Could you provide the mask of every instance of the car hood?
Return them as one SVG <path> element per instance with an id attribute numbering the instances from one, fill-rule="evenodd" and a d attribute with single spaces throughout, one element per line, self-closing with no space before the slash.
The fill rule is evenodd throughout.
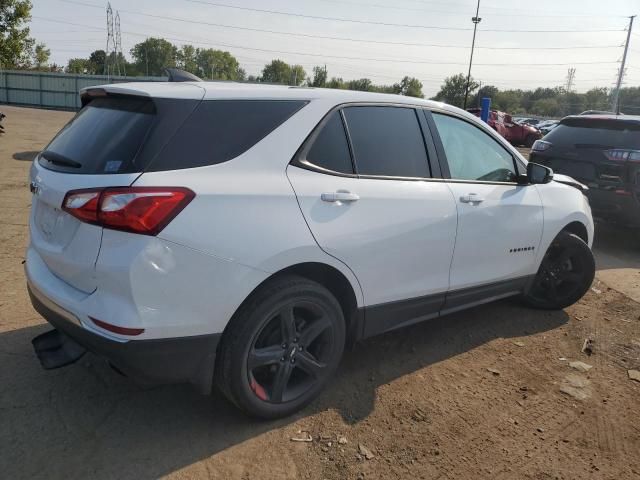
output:
<path id="1" fill-rule="evenodd" d="M 553 173 L 553 181 L 571 186 L 585 192 L 588 190 L 588 187 L 571 177 L 563 174 Z"/>

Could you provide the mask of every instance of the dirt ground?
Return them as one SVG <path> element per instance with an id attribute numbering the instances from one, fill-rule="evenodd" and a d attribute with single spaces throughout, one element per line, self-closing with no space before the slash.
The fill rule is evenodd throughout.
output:
<path id="1" fill-rule="evenodd" d="M 640 479 L 640 384 L 628 378 L 627 369 L 640 369 L 640 247 L 624 232 L 598 228 L 595 250 L 600 271 L 593 288 L 581 302 L 563 312 L 530 311 L 514 301 L 503 301 L 368 340 L 346 354 L 339 374 L 320 399 L 295 417 L 275 422 L 256 422 L 243 417 L 219 395 L 203 397 L 186 385 L 142 389 L 115 373 L 99 359 L 88 354 L 72 367 L 44 372 L 32 351 L 31 338 L 49 329 L 31 307 L 26 293 L 22 262 L 27 240 L 30 197 L 26 181 L 31 158 L 71 116 L 67 113 L 0 106 L 6 114 L 6 134 L 0 137 L 0 416 L 0 478 L 108 478 L 141 479 L 161 477 L 231 479 L 379 479 L 410 478 L 439 479 Z M 568 365 L 577 359 L 594 366 L 585 374 Z M 590 357 L 580 351 L 586 337 L 594 340 L 594 353 Z M 306 436 L 309 431 L 313 442 L 291 441 Z"/>

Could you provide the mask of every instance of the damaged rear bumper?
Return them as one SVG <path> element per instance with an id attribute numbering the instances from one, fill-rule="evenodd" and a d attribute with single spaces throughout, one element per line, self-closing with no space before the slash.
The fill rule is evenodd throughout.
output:
<path id="1" fill-rule="evenodd" d="M 57 330 L 58 334 L 49 332 L 33 339 L 34 348 L 44 368 L 55 368 L 73 363 L 87 350 L 107 360 L 120 371 L 138 383 L 148 385 L 172 383 L 192 383 L 203 393 L 210 393 L 212 389 L 216 350 L 222 334 L 215 334 L 163 339 L 132 340 L 124 342 L 112 340 L 92 332 L 84 328 L 78 318 L 55 303 L 41 292 L 29 281 L 27 287 L 34 309 Z"/>

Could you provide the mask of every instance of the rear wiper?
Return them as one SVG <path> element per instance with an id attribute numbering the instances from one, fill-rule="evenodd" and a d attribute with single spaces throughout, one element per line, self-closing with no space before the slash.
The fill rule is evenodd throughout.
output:
<path id="1" fill-rule="evenodd" d="M 41 152 L 40 156 L 49 162 L 58 165 L 66 166 L 74 168 L 81 168 L 82 164 L 65 156 L 49 150 L 44 150 L 46 151 Z"/>

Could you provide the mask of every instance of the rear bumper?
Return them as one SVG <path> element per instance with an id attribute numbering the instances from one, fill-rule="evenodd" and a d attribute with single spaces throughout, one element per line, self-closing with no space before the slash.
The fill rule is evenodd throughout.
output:
<path id="1" fill-rule="evenodd" d="M 640 227 L 640 205 L 637 199 L 632 195 L 621 195 L 617 194 L 613 191 L 600 190 L 592 187 L 587 193 L 592 211 L 594 217 L 607 222 L 616 223 L 626 226 L 636 227 Z"/>
<path id="2" fill-rule="evenodd" d="M 203 393 L 209 393 L 212 388 L 216 351 L 221 334 L 212 334 L 186 337 L 142 340 L 133 340 L 122 342 L 109 339 L 84 328 L 76 316 L 58 305 L 41 292 L 36 286 L 29 282 L 27 286 L 33 306 L 53 327 L 62 332 L 89 351 L 107 360 L 119 370 L 138 383 L 149 385 L 172 383 L 192 383 Z"/>

